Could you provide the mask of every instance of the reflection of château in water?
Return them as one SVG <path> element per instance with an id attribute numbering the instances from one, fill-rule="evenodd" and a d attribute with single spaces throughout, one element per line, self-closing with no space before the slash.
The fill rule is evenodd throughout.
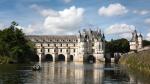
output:
<path id="1" fill-rule="evenodd" d="M 83 30 L 81 33 L 79 30 L 78 35 L 30 35 L 26 37 L 28 38 L 35 43 L 35 47 L 37 51 L 37 55 L 39 56 L 40 60 L 47 59 L 55 61 L 63 60 L 68 61 L 78 61 L 82 62 L 87 61 L 98 62 L 104 59 L 105 49 L 105 38 L 104 33 L 102 33 L 100 29 L 94 30 L 88 29 L 90 30 Z"/>
<path id="2" fill-rule="evenodd" d="M 35 78 L 34 83 L 51 84 L 117 84 L 115 83 L 123 84 L 121 83 L 127 84 L 127 82 L 130 82 L 130 78 L 127 73 L 121 70 L 119 65 L 118 68 L 120 69 L 115 69 L 116 65 L 113 64 L 105 65 L 101 63 L 102 64 L 87 64 L 77 63 L 69 62 L 71 63 L 61 62 L 52 62 L 48 63 L 43 63 L 42 66 L 44 66 L 41 73 L 37 72 L 34 73 L 35 77 L 39 77 L 37 78 Z"/>

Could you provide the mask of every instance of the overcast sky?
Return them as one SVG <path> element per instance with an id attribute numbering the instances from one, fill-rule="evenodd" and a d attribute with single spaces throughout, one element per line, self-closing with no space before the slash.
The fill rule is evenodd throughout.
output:
<path id="1" fill-rule="evenodd" d="M 96 30 L 97 28 L 101 28 L 102 30 L 105 34 L 107 39 L 111 39 L 122 38 L 122 37 L 130 39 L 131 35 L 131 32 L 135 29 L 145 37 L 143 38 L 150 40 L 150 0 L 0 0 L 0 25 L 1 29 L 8 26 L 13 21 L 14 21 L 18 22 L 20 26 L 17 28 L 22 28 L 27 35 L 30 34 L 75 34 L 80 30 L 84 28 L 88 28 L 87 29 L 91 28 Z"/>

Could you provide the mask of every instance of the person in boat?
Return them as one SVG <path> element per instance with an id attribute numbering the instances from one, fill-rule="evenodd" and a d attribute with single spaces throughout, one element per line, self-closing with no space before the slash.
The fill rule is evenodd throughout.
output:
<path id="1" fill-rule="evenodd" d="M 40 70 L 41 69 L 40 65 L 34 65 L 33 68 L 33 70 Z"/>

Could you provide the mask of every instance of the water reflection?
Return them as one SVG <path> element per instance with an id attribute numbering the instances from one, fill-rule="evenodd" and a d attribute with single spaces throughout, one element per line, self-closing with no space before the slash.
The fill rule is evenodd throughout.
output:
<path id="1" fill-rule="evenodd" d="M 147 81 L 142 82 L 133 75 L 128 73 L 128 71 L 123 69 L 122 69 L 120 65 L 110 64 L 89 64 L 75 63 L 57 62 L 44 62 L 46 63 L 41 63 L 42 69 L 41 71 L 32 71 L 32 65 L 0 65 L 0 84 L 145 84 L 146 82 Z"/>
<path id="2" fill-rule="evenodd" d="M 36 82 L 38 84 L 57 84 L 102 84 L 115 83 L 113 84 L 120 83 L 128 83 L 130 80 L 129 76 L 123 71 L 120 70 L 120 66 L 113 64 L 91 64 L 73 63 L 60 62 L 56 63 L 52 62 L 53 63 L 44 63 L 41 65 L 45 67 L 42 68 L 42 72 L 36 72 L 34 73 L 34 77 L 38 77 L 37 80 L 33 81 Z"/>

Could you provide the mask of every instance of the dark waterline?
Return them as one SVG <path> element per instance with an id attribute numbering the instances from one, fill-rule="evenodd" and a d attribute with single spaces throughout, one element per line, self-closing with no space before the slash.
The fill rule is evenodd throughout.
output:
<path id="1" fill-rule="evenodd" d="M 87 64 L 77 63 L 69 62 L 71 63 L 61 62 L 44 62 L 46 63 L 41 63 L 42 69 L 41 71 L 32 71 L 32 65 L 24 65 L 26 64 L 14 65 L 7 64 L 5 65 L 0 65 L 0 84 L 136 84 L 140 83 L 141 84 L 145 84 L 149 82 L 145 81 L 142 81 L 132 74 L 128 73 L 128 71 L 122 68 L 122 66 L 115 64 L 101 64 L 103 63 L 97 64 Z"/>

